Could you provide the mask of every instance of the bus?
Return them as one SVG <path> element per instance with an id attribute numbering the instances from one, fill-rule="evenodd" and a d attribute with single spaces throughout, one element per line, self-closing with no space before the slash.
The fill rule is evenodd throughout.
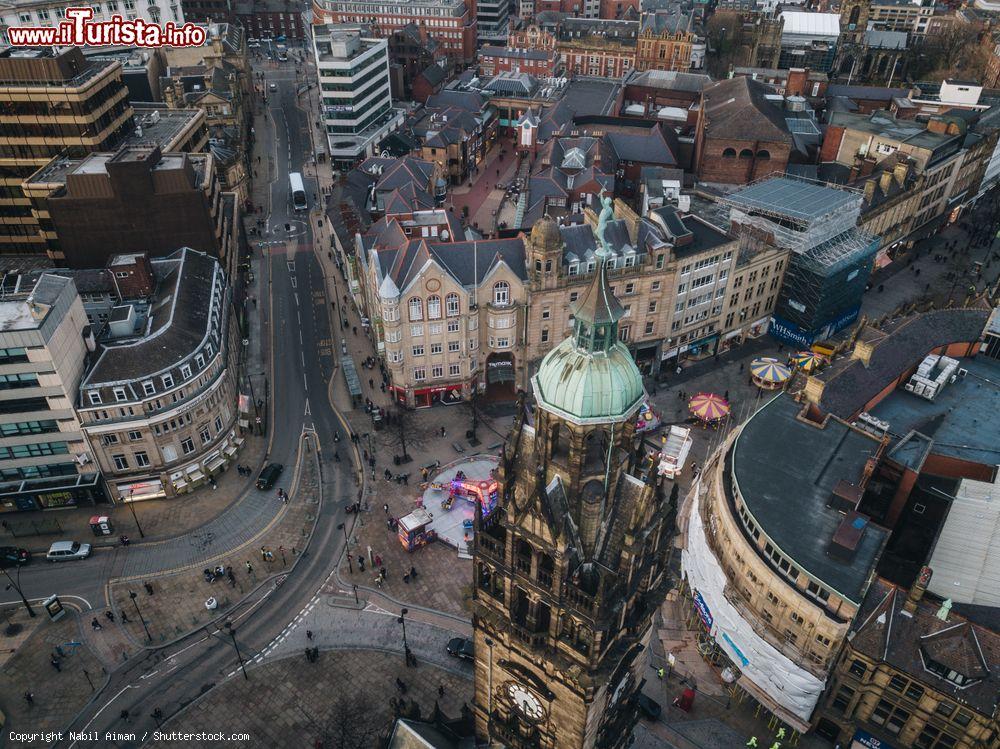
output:
<path id="1" fill-rule="evenodd" d="M 300 173 L 294 172 L 289 174 L 290 185 L 293 208 L 297 211 L 303 211 L 308 209 L 308 204 L 302 178 Z"/>

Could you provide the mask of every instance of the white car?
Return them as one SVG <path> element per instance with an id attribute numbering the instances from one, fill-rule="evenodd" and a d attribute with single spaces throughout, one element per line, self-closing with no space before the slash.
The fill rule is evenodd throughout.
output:
<path id="1" fill-rule="evenodd" d="M 81 543 L 74 541 L 60 541 L 52 544 L 45 557 L 50 561 L 66 561 L 87 558 L 91 552 L 91 545 L 87 543 Z"/>
<path id="2" fill-rule="evenodd" d="M 278 90 L 278 87 L 276 83 L 270 83 L 269 86 L 269 90 L 273 92 Z"/>

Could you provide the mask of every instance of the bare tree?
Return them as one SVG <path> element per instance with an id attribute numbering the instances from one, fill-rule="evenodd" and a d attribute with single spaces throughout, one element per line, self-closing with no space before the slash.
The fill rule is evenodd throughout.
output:
<path id="1" fill-rule="evenodd" d="M 923 44 L 915 46 L 907 53 L 907 73 L 912 80 L 939 80 L 960 75 L 963 77 L 979 79 L 985 66 L 986 58 L 985 50 L 979 41 L 979 32 L 968 24 L 951 23 L 935 33 L 928 34 Z"/>
<path id="2" fill-rule="evenodd" d="M 351 701 L 340 697 L 333 705 L 323 730 L 322 745 L 331 749 L 356 749 L 360 747 L 376 746 L 379 737 L 388 727 L 388 720 L 382 711 L 376 711 L 363 696 Z"/>
<path id="3" fill-rule="evenodd" d="M 431 419 L 422 417 L 413 411 L 402 408 L 397 408 L 387 414 L 389 423 L 377 435 L 378 443 L 393 449 L 403 462 L 407 462 L 411 459 L 408 452 L 410 448 L 421 447 L 432 434 Z"/>

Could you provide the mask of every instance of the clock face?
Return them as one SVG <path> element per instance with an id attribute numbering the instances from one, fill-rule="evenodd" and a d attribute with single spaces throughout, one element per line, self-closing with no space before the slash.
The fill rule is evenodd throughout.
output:
<path id="1" fill-rule="evenodd" d="M 532 692 L 522 685 L 513 682 L 508 684 L 506 688 L 508 697 L 516 710 L 524 717 L 530 720 L 535 721 L 541 720 L 544 715 L 543 708 L 541 702 Z"/>

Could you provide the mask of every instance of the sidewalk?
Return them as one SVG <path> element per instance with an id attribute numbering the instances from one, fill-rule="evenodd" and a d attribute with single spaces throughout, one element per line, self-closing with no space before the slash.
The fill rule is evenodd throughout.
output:
<path id="1" fill-rule="evenodd" d="M 288 489 L 289 503 L 284 505 L 272 494 L 268 497 L 273 513 L 272 520 L 264 533 L 246 537 L 242 543 L 213 558 L 203 560 L 185 570 L 156 577 L 113 580 L 109 586 L 110 597 L 118 625 L 126 631 L 130 644 L 123 652 L 143 648 L 147 643 L 146 634 L 130 595 L 134 591 L 152 640 L 147 644 L 162 645 L 222 616 L 241 602 L 243 598 L 275 573 L 290 570 L 311 535 L 322 499 L 318 461 L 314 442 L 309 450 L 300 442 L 298 476 Z M 232 584 L 224 578 L 208 583 L 202 569 L 213 569 L 218 566 L 231 567 L 234 575 Z M 261 548 L 272 551 L 273 561 L 264 561 Z M 205 603 L 214 598 L 217 606 L 210 610 Z M 145 590 L 145 583 L 152 584 L 153 594 Z M 121 624 L 122 612 L 129 618 L 126 624 Z M 246 562 L 251 562 L 253 570 L 247 571 Z"/>

